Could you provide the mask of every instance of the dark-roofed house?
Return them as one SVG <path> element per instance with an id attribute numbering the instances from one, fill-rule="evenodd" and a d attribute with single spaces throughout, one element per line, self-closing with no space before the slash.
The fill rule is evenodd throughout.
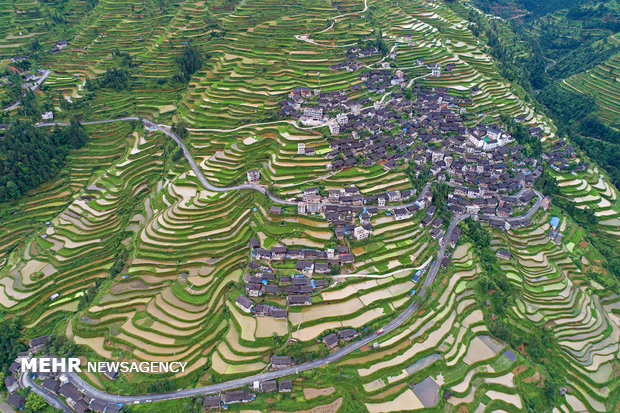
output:
<path id="1" fill-rule="evenodd" d="M 322 340 L 325 345 L 330 349 L 338 345 L 339 339 L 336 333 L 331 333 L 327 335 L 322 339 Z"/>
<path id="2" fill-rule="evenodd" d="M 37 337 L 36 337 L 30 340 L 29 345 L 31 351 L 34 352 L 40 351 L 49 341 L 50 337 L 50 335 L 45 335 Z"/>
<path id="3" fill-rule="evenodd" d="M 509 251 L 503 249 L 499 249 L 496 253 L 496 256 L 501 259 L 508 260 L 511 258 L 511 255 Z"/>
<path id="4" fill-rule="evenodd" d="M 292 390 L 292 380 L 290 379 L 283 379 L 285 380 L 280 380 L 278 383 L 278 391 L 281 393 L 287 392 L 291 392 Z"/>
<path id="5" fill-rule="evenodd" d="M 295 363 L 293 358 L 289 356 L 271 356 L 270 363 L 270 369 L 273 370 L 277 370 L 289 367 L 294 365 Z"/>
<path id="6" fill-rule="evenodd" d="M 71 384 L 73 383 L 68 382 L 60 386 L 58 390 L 58 393 L 63 396 L 67 398 L 69 398 L 75 401 L 79 400 L 82 396 L 82 395 L 75 385 Z"/>
<path id="7" fill-rule="evenodd" d="M 248 390 L 236 390 L 234 391 L 230 391 L 222 394 L 222 403 L 226 405 L 236 403 L 243 403 L 248 402 L 254 400 L 255 395 Z"/>
<path id="8" fill-rule="evenodd" d="M 76 402 L 72 408 L 77 413 L 85 413 L 89 408 L 88 404 L 83 400 L 80 400 Z"/>
<path id="9" fill-rule="evenodd" d="M 354 338 L 358 335 L 357 331 L 353 329 L 342 329 L 344 330 L 339 330 L 337 334 L 338 334 L 339 338 L 345 341 L 348 341 Z"/>
<path id="10" fill-rule="evenodd" d="M 111 403 L 106 406 L 104 411 L 102 412 L 105 413 L 116 413 L 120 412 L 123 407 L 117 404 L 111 404 Z"/>
<path id="11" fill-rule="evenodd" d="M 208 396 L 204 396 L 203 399 L 203 409 L 208 410 L 208 409 L 217 408 L 220 406 L 220 396 L 216 395 L 212 395 Z"/>
<path id="12" fill-rule="evenodd" d="M 107 403 L 104 401 L 97 399 L 93 399 L 90 404 L 90 409 L 95 412 L 99 413 L 103 413 L 105 409 Z"/>
<path id="13" fill-rule="evenodd" d="M 114 370 L 113 368 L 108 368 L 108 365 L 104 365 L 101 371 L 107 377 L 112 380 L 114 380 L 118 377 L 119 373 L 118 369 Z"/>
<path id="14" fill-rule="evenodd" d="M 108 404 L 105 408 L 104 413 L 119 413 L 122 408 L 122 406 L 117 404 Z"/>
<path id="15" fill-rule="evenodd" d="M 276 392 L 277 390 L 277 385 L 276 380 L 271 380 L 267 381 L 264 381 L 260 383 L 260 391 L 264 393 L 271 392 Z"/>
<path id="16" fill-rule="evenodd" d="M 25 398 L 18 394 L 14 393 L 15 394 L 11 394 L 7 397 L 6 402 L 10 405 L 16 408 L 21 410 L 24 406 L 26 401 Z"/>
<path id="17" fill-rule="evenodd" d="M 15 376 L 11 375 L 12 376 L 5 377 L 4 380 L 4 384 L 10 394 L 18 390 L 19 386 L 19 385 Z"/>
<path id="18" fill-rule="evenodd" d="M 253 305 L 252 301 L 247 297 L 244 295 L 239 295 L 235 301 L 235 304 L 241 309 L 245 312 L 250 313 Z"/>
<path id="19" fill-rule="evenodd" d="M 53 378 L 47 378 L 42 382 L 42 387 L 43 387 L 52 393 L 57 394 L 59 389 L 61 385 L 60 381 L 57 380 Z"/>
<path id="20" fill-rule="evenodd" d="M 310 305 L 311 305 L 311 298 L 307 295 L 289 295 L 288 298 L 289 305 L 293 306 Z"/>

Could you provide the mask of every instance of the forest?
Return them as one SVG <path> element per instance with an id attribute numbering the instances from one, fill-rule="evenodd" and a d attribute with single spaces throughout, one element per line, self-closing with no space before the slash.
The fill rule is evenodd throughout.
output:
<path id="1" fill-rule="evenodd" d="M 0 202 L 15 201 L 21 198 L 26 192 L 51 179 L 62 169 L 65 164 L 66 157 L 70 149 L 77 149 L 83 146 L 87 140 L 87 135 L 82 126 L 77 119 L 73 118 L 68 127 L 57 127 L 50 131 L 36 127 L 29 121 L 17 120 L 11 123 L 0 140 Z"/>

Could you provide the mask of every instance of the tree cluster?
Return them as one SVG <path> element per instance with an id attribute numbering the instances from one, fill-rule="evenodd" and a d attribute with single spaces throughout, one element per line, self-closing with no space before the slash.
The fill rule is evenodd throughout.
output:
<path id="1" fill-rule="evenodd" d="M 0 191 L 0 202 L 13 201 L 18 200 L 26 192 L 53 178 L 65 164 L 65 159 L 69 149 L 82 147 L 86 142 L 87 136 L 81 125 L 76 119 L 72 119 L 70 126 L 65 128 L 57 127 L 49 133 L 42 128 L 35 127 L 31 122 L 18 120 L 13 122 L 6 131 L 5 135 L 0 140 Z"/>

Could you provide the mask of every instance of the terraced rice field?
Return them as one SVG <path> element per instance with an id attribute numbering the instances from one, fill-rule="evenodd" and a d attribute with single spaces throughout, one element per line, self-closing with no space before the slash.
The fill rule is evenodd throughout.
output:
<path id="1" fill-rule="evenodd" d="M 618 121 L 620 114 L 620 88 L 619 84 L 620 70 L 620 54 L 616 54 L 606 61 L 592 69 L 582 73 L 577 74 L 563 80 L 562 85 L 565 89 L 582 93 L 592 97 L 597 105 L 597 112 L 600 117 L 617 128 L 619 123 Z"/>
<path id="2" fill-rule="evenodd" d="M 270 201 L 256 192 L 213 193 L 202 188 L 186 162 L 172 162 L 166 136 L 124 123 L 88 126 L 89 144 L 70 155 L 68 171 L 26 197 L 0 223 L 0 309 L 22 313 L 27 326 L 66 318 L 64 332 L 85 351 L 102 358 L 154 361 L 186 360 L 191 383 L 211 383 L 262 371 L 289 338 L 297 339 L 306 352 L 319 352 L 317 340 L 329 330 L 350 327 L 371 332 L 411 302 L 412 274 L 435 257 L 438 243 L 419 224 L 421 217 L 397 222 L 383 214 L 373 217 L 373 241 L 354 245 L 355 263 L 347 270 L 351 275 L 313 297 L 313 306 L 290 309 L 286 320 L 249 316 L 233 304 L 251 256 L 246 246 L 252 236 L 260 238 L 262 244 L 323 249 L 338 245 L 329 226 L 319 217 L 298 217 L 294 208 L 287 205 L 280 216 L 269 215 Z M 362 11 L 362 2 L 332 4 L 326 1 L 245 0 L 231 8 L 220 2 L 188 1 L 162 8 L 154 4 L 102 0 L 87 14 L 84 2 L 69 0 L 65 6 L 75 24 L 70 47 L 55 55 L 43 55 L 38 65 L 54 68 L 47 87 L 75 100 L 85 94 L 83 82 L 114 66 L 110 53 L 116 47 L 140 63 L 132 91 L 98 91 L 85 118 L 104 119 L 134 112 L 164 124 L 184 120 L 190 125 L 186 144 L 208 180 L 218 187 L 244 182 L 247 169 L 259 168 L 262 182 L 282 198 L 290 198 L 319 183 L 326 188 L 342 188 L 354 183 L 364 194 L 410 187 L 408 178 L 402 170 L 385 171 L 379 165 L 327 174 L 324 156 L 297 156 L 297 144 L 303 142 L 320 154 L 330 150 L 327 128 L 310 130 L 274 118 L 279 101 L 296 86 L 347 91 L 360 82 L 358 73 L 329 70 L 329 66 L 344 61 L 343 47 L 372 34 L 368 15 L 351 14 L 326 25 L 336 14 Z M 292 408 L 331 412 L 354 399 L 346 394 L 351 382 L 360 383 L 355 406 L 377 412 L 435 408 L 426 396 L 436 394 L 447 411 L 522 410 L 521 382 L 539 372 L 522 354 L 506 352 L 505 344 L 492 338 L 471 287 L 482 268 L 470 243 L 460 243 L 431 293 L 431 299 L 401 329 L 377 339 L 377 348 L 364 348 L 323 371 L 300 376 L 290 400 Z M 503 265 L 511 281 L 524 290 L 510 314 L 549 327 L 563 350 L 561 362 L 572 392 L 557 406 L 564 411 L 606 411 L 605 399 L 619 387 L 614 381 L 618 350 L 618 301 L 600 290 L 579 286 L 583 272 L 571 259 L 568 252 L 545 238 L 547 215 L 538 214 L 535 223 L 521 230 L 494 234 L 494 246 L 508 249 L 516 259 Z M 400 2 L 370 0 L 374 24 L 383 31 L 387 45 L 397 53 L 394 64 L 421 85 L 447 87 L 456 95 L 472 97 L 467 113 L 490 120 L 525 114 L 527 126 L 541 126 L 545 143 L 555 140 L 555 126 L 518 97 L 461 18 L 443 3 L 422 1 Z M 600 227 L 611 237 L 620 235 L 620 220 L 616 189 L 595 168 L 581 173 L 555 175 L 563 194 L 595 212 Z M 172 55 L 178 54 L 186 42 L 209 45 L 209 57 L 187 86 L 152 88 L 154 79 L 173 77 L 177 69 Z M 5 2 L 0 12 L 4 25 L 0 42 L 2 57 L 16 53 L 43 22 L 5 12 L 15 7 Z M 417 59 L 456 67 L 440 77 L 429 77 L 427 68 L 416 64 Z M 102 284 L 94 301 L 78 311 L 79 295 L 98 280 Z M 121 272 L 110 278 L 110 268 L 125 250 Z M 112 389 L 115 384 L 101 376 L 89 379 L 97 386 Z M 15 8 L 47 8 L 44 2 L 17 2 Z M 300 387 L 333 387 L 333 392 L 299 391 Z M 367 280 L 363 274 L 391 274 L 383 278 Z M 307 33 L 318 45 L 294 37 Z M 9 36 L 20 28 L 26 33 L 17 40 Z M 363 63 L 373 67 L 380 59 L 374 56 Z M 602 98 L 611 117 L 615 106 Z M 44 42 L 55 42 L 54 31 Z M 573 248 L 580 242 L 575 229 Z"/>

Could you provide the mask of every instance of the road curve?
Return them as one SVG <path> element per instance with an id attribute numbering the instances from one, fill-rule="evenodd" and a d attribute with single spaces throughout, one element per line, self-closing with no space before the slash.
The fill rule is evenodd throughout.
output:
<path id="1" fill-rule="evenodd" d="M 72 411 L 55 395 L 37 384 L 33 379 L 31 374 L 22 373 L 19 377 L 19 385 L 23 388 L 31 387 L 34 392 L 42 396 L 49 404 L 55 408 L 60 410 L 66 413 L 72 413 Z"/>
<path id="2" fill-rule="evenodd" d="M 369 344 L 377 339 L 376 331 L 339 349 L 325 357 L 281 370 L 262 373 L 221 383 L 188 389 L 184 389 L 173 392 L 141 395 L 119 395 L 107 393 L 92 386 L 75 373 L 67 373 L 70 382 L 77 386 L 85 395 L 99 399 L 108 403 L 128 404 L 177 399 L 205 394 L 216 393 L 248 385 L 254 382 L 274 379 L 295 374 L 320 367 L 339 360 L 363 346 Z M 268 196 L 273 202 L 290 205 L 296 205 L 295 201 L 282 200 L 269 192 L 264 186 L 245 184 L 228 187 L 216 187 L 209 183 L 180 138 L 170 130 L 147 119 L 135 117 L 120 118 L 96 121 L 81 122 L 86 125 L 99 124 L 122 121 L 140 120 L 148 127 L 158 130 L 171 137 L 181 148 L 192 169 L 204 187 L 215 192 L 222 192 L 247 189 L 256 190 Z M 439 270 L 446 251 L 448 240 L 459 222 L 469 216 L 469 214 L 461 214 L 453 217 L 440 245 L 437 257 L 434 261 L 426 277 L 422 286 L 426 287 L 432 284 Z M 48 393 L 31 380 L 30 374 L 26 372 L 20 376 L 20 383 L 30 385 L 35 392 L 40 394 L 54 406 L 63 409 L 64 404 L 56 397 Z M 395 318 L 382 328 L 384 333 L 389 333 L 404 323 L 418 308 L 418 304 L 413 302 Z M 530 217 L 541 206 L 542 196 L 539 192 L 535 191 L 538 198 L 537 202 L 522 217 L 502 218 L 509 222 L 525 217 Z M 54 126 L 67 126 L 67 121 L 58 123 L 40 123 L 37 127 Z M 429 181 L 418 196 L 418 200 L 422 199 L 430 188 L 432 181 Z M 391 207 L 379 207 L 379 209 L 390 209 L 406 207 L 415 204 L 417 200 L 409 203 Z M 424 299 L 427 293 L 426 288 L 421 288 L 419 293 Z"/>

